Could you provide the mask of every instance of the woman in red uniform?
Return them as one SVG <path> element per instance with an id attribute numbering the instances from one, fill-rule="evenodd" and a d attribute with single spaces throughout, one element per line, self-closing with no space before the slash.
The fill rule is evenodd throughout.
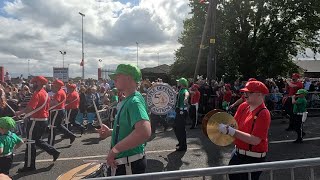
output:
<path id="1" fill-rule="evenodd" d="M 242 103 L 237 110 L 235 115 L 235 119 L 238 124 L 238 130 L 224 124 L 219 124 L 219 131 L 224 134 L 227 134 L 235 138 L 235 150 L 232 155 L 229 165 L 234 165 L 264 162 L 268 151 L 268 132 L 271 120 L 269 111 L 266 107 L 264 103 L 264 99 L 265 95 L 269 93 L 268 89 L 262 82 L 258 81 L 249 81 L 244 88 L 239 91 L 244 92 L 244 97 L 246 98 L 246 102 Z M 248 180 L 248 173 L 243 173 L 239 174 L 230 174 L 229 177 L 230 180 Z M 258 180 L 261 172 L 252 172 L 252 180 Z"/>

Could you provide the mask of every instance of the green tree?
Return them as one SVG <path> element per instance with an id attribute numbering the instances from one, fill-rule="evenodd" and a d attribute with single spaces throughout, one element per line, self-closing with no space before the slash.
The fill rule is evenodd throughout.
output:
<path id="1" fill-rule="evenodd" d="M 296 67 L 291 59 L 301 52 L 302 54 L 307 46 L 316 52 L 320 49 L 319 31 L 320 29 L 320 0 L 219 0 L 217 8 L 216 31 L 217 72 L 220 75 L 225 74 L 231 78 L 241 75 L 246 78 L 259 76 L 266 77 L 274 77 L 278 75 L 285 75 L 289 72 L 295 71 Z M 184 29 L 178 41 L 182 44 L 182 47 L 176 51 L 176 61 L 173 66 L 172 73 L 176 75 L 193 75 L 197 53 L 198 53 L 201 35 L 205 20 L 205 9 L 202 4 L 190 1 L 193 16 L 184 22 Z M 205 74 L 205 68 L 201 68 L 201 74 Z M 202 67 L 206 66 L 205 60 L 203 60 Z M 206 59 L 206 52 L 203 58 Z M 197 14 L 194 12 L 201 12 Z"/>

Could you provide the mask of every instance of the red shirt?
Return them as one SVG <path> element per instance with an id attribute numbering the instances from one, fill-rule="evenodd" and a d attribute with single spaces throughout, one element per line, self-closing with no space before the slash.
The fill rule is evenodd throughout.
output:
<path id="1" fill-rule="evenodd" d="M 269 110 L 265 109 L 261 111 L 260 111 L 262 108 L 266 108 L 265 104 L 263 103 L 254 110 L 251 113 L 249 106 L 247 102 L 243 102 L 238 108 L 236 113 L 234 117 L 238 124 L 238 130 L 242 131 L 243 132 L 248 133 L 261 139 L 261 141 L 258 145 L 252 146 L 252 150 L 250 151 L 257 152 L 267 152 L 268 150 L 268 132 L 270 125 L 271 119 Z M 249 151 L 249 144 L 238 139 L 234 139 L 236 140 L 234 142 L 237 147 L 237 148 Z M 252 131 L 252 125 L 254 118 L 254 116 L 257 116 L 254 126 Z M 257 114 L 259 110 L 261 113 Z"/>
<path id="2" fill-rule="evenodd" d="M 79 108 L 79 106 L 80 100 L 79 95 L 77 91 L 74 91 L 70 93 L 69 92 L 66 98 L 66 104 L 69 104 L 65 106 L 65 109 L 75 109 Z"/>
<path id="3" fill-rule="evenodd" d="M 232 97 L 232 91 L 230 90 L 226 90 L 228 91 L 225 91 L 223 98 L 224 101 L 230 102 Z"/>
<path id="4" fill-rule="evenodd" d="M 27 106 L 34 110 L 35 109 L 42 106 L 45 102 L 45 99 L 47 95 L 47 93 L 43 88 L 39 91 L 35 91 L 32 96 Z M 38 111 L 31 115 L 30 117 L 33 118 L 48 118 L 49 116 L 49 107 L 50 99 L 49 96 L 45 106 Z"/>
<path id="5" fill-rule="evenodd" d="M 194 104 L 199 103 L 200 97 L 200 93 L 197 89 L 197 91 L 194 91 L 191 95 L 191 104 Z"/>
<path id="6" fill-rule="evenodd" d="M 57 101 L 59 105 L 52 109 L 64 109 L 65 107 L 66 94 L 64 90 L 62 89 L 58 90 L 53 96 L 52 99 Z M 63 101 L 65 102 L 62 102 Z"/>
<path id="7" fill-rule="evenodd" d="M 303 88 L 303 83 L 299 81 L 295 82 L 292 81 L 291 83 L 295 85 L 296 85 L 296 87 L 292 87 L 288 86 L 287 89 L 288 87 L 288 96 L 292 96 L 295 95 L 298 90 Z"/>

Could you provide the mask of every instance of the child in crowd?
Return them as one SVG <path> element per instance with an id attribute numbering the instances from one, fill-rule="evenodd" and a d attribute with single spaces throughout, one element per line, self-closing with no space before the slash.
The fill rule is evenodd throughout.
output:
<path id="1" fill-rule="evenodd" d="M 9 175 L 9 171 L 12 165 L 13 157 L 13 152 L 23 144 L 23 140 L 20 138 L 14 133 L 10 131 L 11 129 L 15 128 L 16 123 L 15 122 L 11 117 L 1 117 L 0 120 L 0 163 L 0 173 L 4 174 Z"/>

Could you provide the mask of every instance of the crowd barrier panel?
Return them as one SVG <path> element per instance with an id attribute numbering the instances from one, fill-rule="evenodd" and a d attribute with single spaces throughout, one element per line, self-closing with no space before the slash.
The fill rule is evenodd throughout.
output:
<path id="1" fill-rule="evenodd" d="M 144 180 L 142 179 L 151 180 L 164 180 L 177 179 L 190 178 L 201 177 L 204 179 L 208 176 L 220 175 L 224 176 L 224 179 L 229 179 L 226 177 L 230 174 L 241 173 L 248 173 L 248 179 L 251 180 L 251 172 L 262 171 L 268 174 L 270 180 L 275 180 L 274 175 L 275 171 L 282 170 L 290 170 L 290 179 L 293 180 L 298 179 L 294 171 L 298 168 L 306 168 L 310 171 L 303 175 L 303 179 L 314 180 L 316 179 L 315 172 L 315 168 L 320 165 L 320 158 L 309 158 L 307 159 L 303 159 L 289 160 L 268 162 L 238 165 L 213 167 L 193 169 L 172 171 L 162 172 L 157 172 L 141 174 L 134 175 L 118 176 L 111 177 L 93 178 L 89 180 L 106 180 L 110 179 L 119 180 Z M 301 176 L 301 174 L 298 175 Z M 301 177 L 298 178 L 301 179 Z"/>

